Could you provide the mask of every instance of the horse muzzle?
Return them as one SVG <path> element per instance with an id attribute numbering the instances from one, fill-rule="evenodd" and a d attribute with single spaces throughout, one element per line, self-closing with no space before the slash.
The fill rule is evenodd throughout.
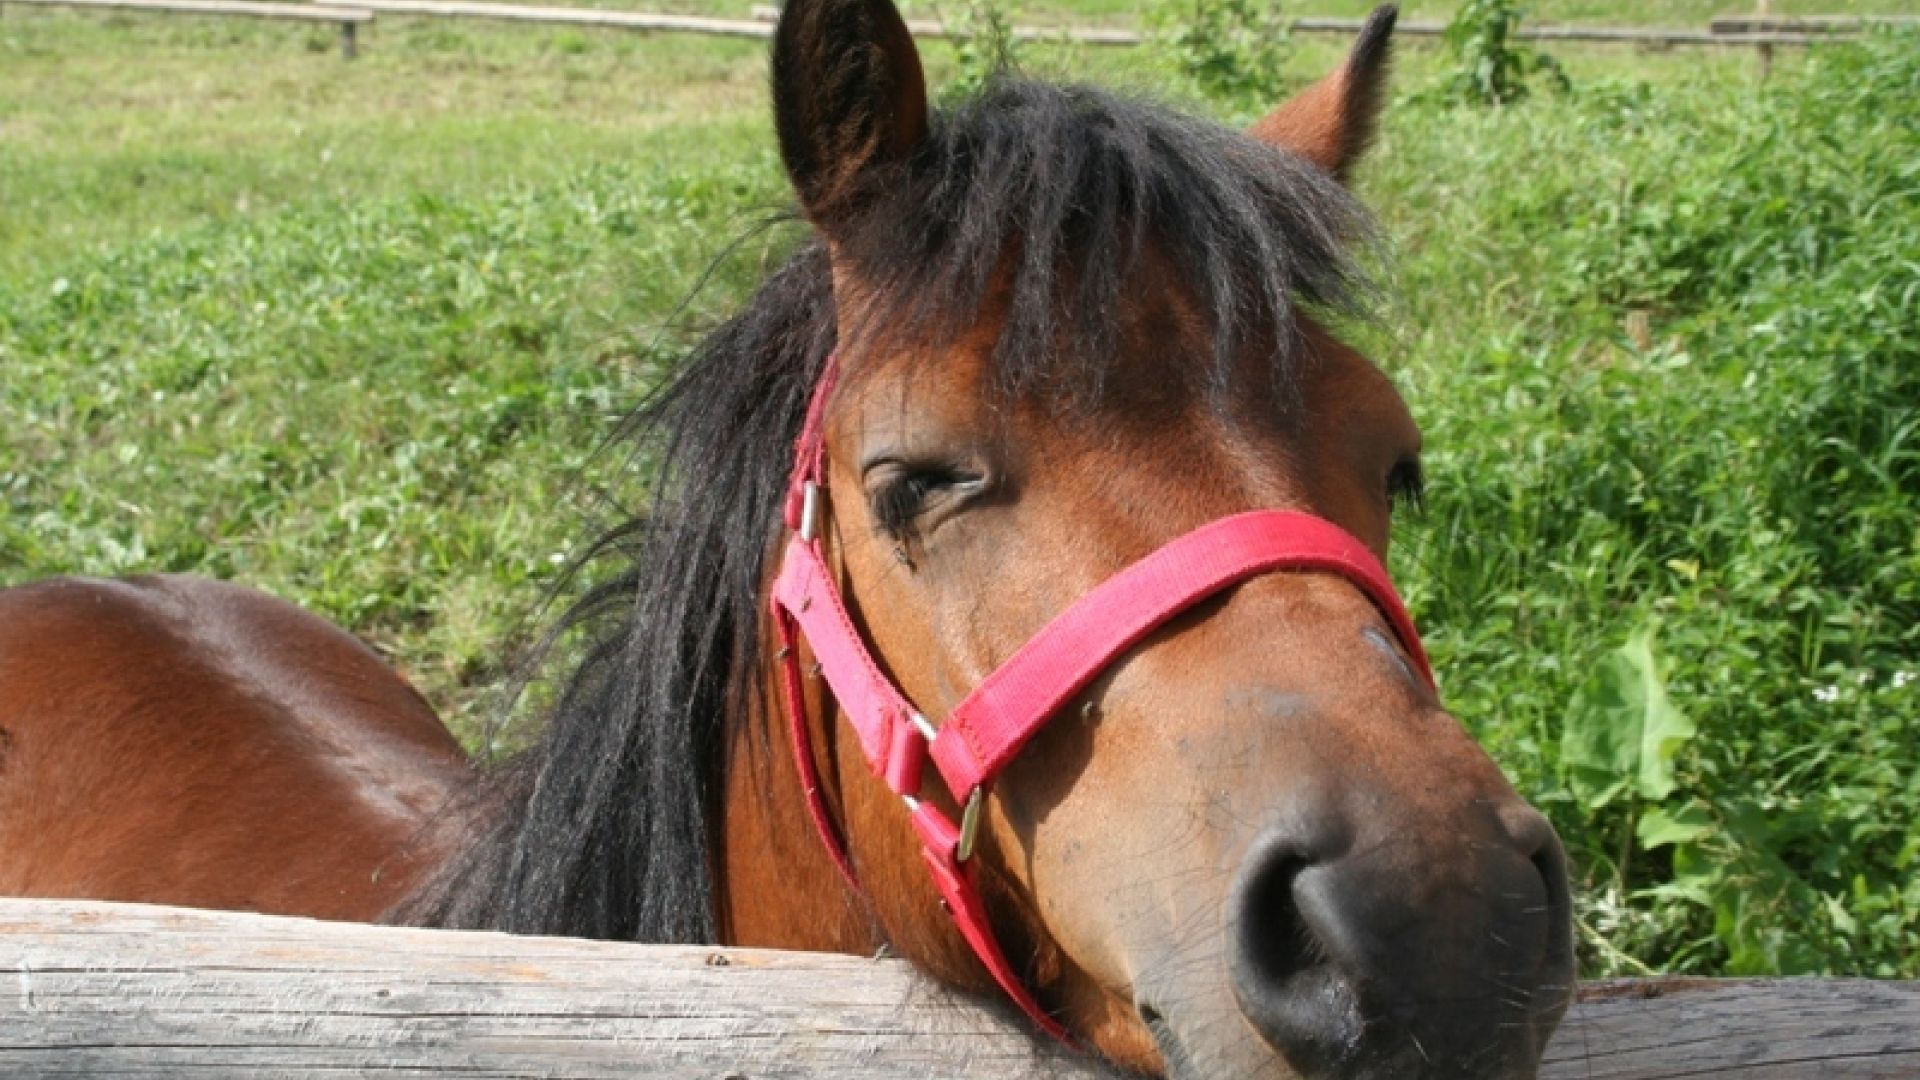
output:
<path id="1" fill-rule="evenodd" d="M 1213 993 L 1182 994 L 1203 949 L 1183 949 L 1183 962 L 1155 965 L 1176 977 L 1139 987 L 1138 1006 L 1174 1080 L 1280 1076 L 1325 1080 L 1520 1080 L 1535 1077 L 1542 1052 L 1569 1000 L 1573 974 L 1568 885 L 1561 843 L 1544 817 L 1514 796 L 1494 811 L 1449 824 L 1452 842 L 1438 844 L 1374 825 L 1362 829 L 1320 806 L 1279 816 L 1249 846 L 1225 893 L 1217 948 L 1232 996 L 1230 1005 Z"/>

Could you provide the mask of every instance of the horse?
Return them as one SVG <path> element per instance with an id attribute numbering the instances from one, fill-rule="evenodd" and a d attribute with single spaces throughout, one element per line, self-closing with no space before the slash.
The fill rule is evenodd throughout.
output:
<path id="1" fill-rule="evenodd" d="M 1368 309 L 1369 219 L 1347 188 L 1384 100 L 1394 9 L 1376 10 L 1340 67 L 1242 132 L 1098 89 L 1003 76 L 951 110 L 931 109 L 916 45 L 891 0 L 788 0 L 771 47 L 775 130 L 807 238 L 626 422 L 649 464 L 650 508 L 592 545 L 617 567 L 561 618 L 562 632 L 586 635 L 534 747 L 497 766 L 474 766 L 415 691 L 348 633 L 259 591 L 186 576 L 46 581 L 0 591 L 0 893 L 156 902 L 508 932 L 901 955 L 960 990 L 1011 996 L 1039 1027 L 1124 1067 L 1173 1077 L 1530 1078 L 1572 992 L 1570 892 L 1558 837 L 1441 704 L 1416 633 L 1382 572 L 1396 503 L 1419 497 L 1420 432 L 1390 379 L 1331 329 Z"/>

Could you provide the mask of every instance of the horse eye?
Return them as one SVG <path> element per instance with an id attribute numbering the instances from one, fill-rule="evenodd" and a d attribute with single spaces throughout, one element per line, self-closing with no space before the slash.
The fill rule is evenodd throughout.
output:
<path id="1" fill-rule="evenodd" d="M 952 467 L 937 465 L 900 466 L 874 487 L 870 496 L 872 516 L 880 529 L 902 540 L 913 532 L 916 521 L 938 497 L 959 488 L 979 486 L 979 478 Z"/>
<path id="2" fill-rule="evenodd" d="M 1424 507 L 1425 483 L 1422 465 L 1418 458 L 1404 458 L 1394 465 L 1387 477 L 1387 492 L 1390 507 L 1410 506 L 1417 511 Z"/>

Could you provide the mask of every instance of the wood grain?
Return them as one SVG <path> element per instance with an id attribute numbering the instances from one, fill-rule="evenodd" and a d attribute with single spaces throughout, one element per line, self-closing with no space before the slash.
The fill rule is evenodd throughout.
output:
<path id="1" fill-rule="evenodd" d="M 1730 1080 L 1915 1080 L 1920 1077 L 1920 983 L 1801 978 L 1769 980 L 1627 980 L 1586 985 L 1547 1052 L 1541 1076 L 1558 1080 L 1674 1080 L 1714 1077 Z"/>
<path id="2" fill-rule="evenodd" d="M 1022 1080 L 1099 1078 L 1105 1071 L 1033 1039 L 1012 1013 L 959 1000 L 900 961 L 739 949 L 670 947 L 369 926 L 153 906 L 0 899 L 0 1077 L 227 1079 L 372 1074 L 383 1077 L 748 1078 L 858 1077 L 862 1080 Z"/>
<path id="3" fill-rule="evenodd" d="M 0 1077 L 218 1080 L 375 1074 L 384 1077 L 698 1078 L 702 1080 L 1114 1080 L 1113 1073 L 1034 1038 L 1010 1010 L 945 992 L 901 961 L 713 947 L 669 947 L 369 926 L 151 906 L 39 900 L 0 900 Z M 1547 1054 L 1544 1080 L 1801 1080 L 1912 1080 L 1920 1075 L 1920 985 L 1849 980 L 1675 981 L 1601 983 L 1586 987 Z"/>

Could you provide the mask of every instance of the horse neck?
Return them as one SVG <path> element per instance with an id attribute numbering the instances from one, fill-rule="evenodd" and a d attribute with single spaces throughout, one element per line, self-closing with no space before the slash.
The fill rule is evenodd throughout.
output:
<path id="1" fill-rule="evenodd" d="M 760 631 L 755 693 L 741 696 L 752 701 L 745 723 L 734 725 L 728 740 L 716 870 L 716 915 L 722 939 L 728 944 L 870 955 L 884 942 L 865 901 L 846 885 L 810 819 L 791 747 L 790 718 L 787 710 L 771 622 L 766 619 Z M 820 701 L 810 692 L 808 710 L 830 804 L 839 804 L 831 730 L 822 730 Z"/>

